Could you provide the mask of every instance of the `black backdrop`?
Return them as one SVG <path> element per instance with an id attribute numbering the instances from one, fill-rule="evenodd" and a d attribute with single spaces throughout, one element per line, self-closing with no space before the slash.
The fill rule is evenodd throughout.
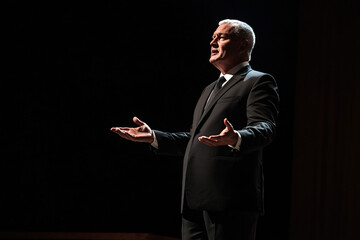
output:
<path id="1" fill-rule="evenodd" d="M 173 236 L 180 236 L 180 201 L 181 159 L 154 156 L 146 144 L 135 144 L 121 139 L 108 130 L 113 126 L 130 126 L 132 117 L 136 116 L 145 121 L 153 128 L 168 131 L 186 131 L 191 126 L 193 108 L 203 88 L 218 77 L 218 71 L 208 63 L 210 38 L 220 19 L 235 18 L 249 23 L 256 32 L 257 40 L 251 64 L 254 69 L 271 73 L 278 81 L 281 97 L 281 110 L 278 135 L 274 143 L 265 151 L 266 213 L 259 224 L 259 239 L 287 239 L 289 233 L 293 111 L 296 74 L 297 44 L 297 7 L 295 1 L 181 1 L 146 2 L 104 1 L 13 1 L 9 3 L 1 3 L 2 21 L 2 55 L 4 69 L 1 73 L 1 92 L 0 231 L 149 232 Z"/>
<path id="2" fill-rule="evenodd" d="M 358 1 L 349 0 L 341 1 L 306 0 L 299 2 L 299 46 L 294 129 L 294 146 L 292 179 L 291 240 L 305 239 L 350 240 L 359 238 L 360 214 L 360 160 L 359 136 L 360 132 L 360 94 L 360 84 L 359 59 L 360 51 L 358 27 L 360 23 L 360 5 Z"/>

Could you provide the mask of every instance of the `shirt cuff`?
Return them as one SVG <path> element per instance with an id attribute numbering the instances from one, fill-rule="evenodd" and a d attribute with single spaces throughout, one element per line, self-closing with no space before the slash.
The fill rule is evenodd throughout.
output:
<path id="1" fill-rule="evenodd" d="M 154 136 L 154 140 L 151 144 L 151 146 L 155 148 L 156 149 L 158 149 L 158 143 L 155 132 L 153 132 Z"/>
<path id="2" fill-rule="evenodd" d="M 240 149 L 240 147 L 242 139 L 240 133 L 238 131 L 234 131 L 238 134 L 238 139 L 236 145 L 235 146 L 227 145 L 230 147 L 234 149 L 239 151 Z"/>

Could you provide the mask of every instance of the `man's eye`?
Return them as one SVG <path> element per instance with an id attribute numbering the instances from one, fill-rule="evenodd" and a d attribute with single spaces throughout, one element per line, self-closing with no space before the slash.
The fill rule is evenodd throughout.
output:
<path id="1" fill-rule="evenodd" d="M 216 40 L 214 39 L 223 41 L 229 38 L 225 36 L 214 36 L 213 35 L 212 40 Z"/>

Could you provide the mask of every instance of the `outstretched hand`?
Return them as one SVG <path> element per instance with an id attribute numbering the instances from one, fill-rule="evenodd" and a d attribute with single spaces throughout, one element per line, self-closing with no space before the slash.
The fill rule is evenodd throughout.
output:
<path id="1" fill-rule="evenodd" d="M 238 140 L 239 136 L 234 130 L 233 126 L 232 125 L 228 120 L 226 117 L 224 120 L 225 127 L 221 132 L 220 134 L 216 135 L 206 136 L 202 136 L 198 138 L 199 141 L 209 146 L 222 146 L 226 145 L 235 146 Z"/>
<path id="2" fill-rule="evenodd" d="M 143 142 L 152 143 L 154 140 L 154 133 L 151 129 L 147 124 L 136 117 L 133 117 L 133 122 L 139 126 L 139 127 L 134 128 L 122 127 L 112 127 L 110 130 L 115 133 L 116 133 L 123 138 L 124 138 L 131 141 L 138 142 Z"/>

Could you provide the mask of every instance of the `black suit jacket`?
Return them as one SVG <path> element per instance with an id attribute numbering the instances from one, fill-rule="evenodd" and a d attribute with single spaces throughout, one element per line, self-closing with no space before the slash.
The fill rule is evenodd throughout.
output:
<path id="1" fill-rule="evenodd" d="M 184 155 L 182 195 L 182 207 L 185 199 L 191 209 L 212 211 L 216 212 L 234 209 L 250 212 L 263 212 L 263 172 L 262 149 L 271 142 L 275 134 L 279 100 L 277 84 L 271 75 L 251 70 L 251 66 L 247 66 L 234 75 L 214 97 L 204 112 L 203 110 L 207 100 L 216 82 L 214 82 L 205 88 L 199 99 L 194 112 L 192 127 L 190 132 L 169 133 L 155 130 L 159 148 L 157 152 L 161 154 Z M 234 150 L 228 146 L 211 147 L 199 142 L 197 137 L 218 134 L 225 128 L 223 121 L 226 117 L 240 134 L 242 139 L 239 152 Z"/>

